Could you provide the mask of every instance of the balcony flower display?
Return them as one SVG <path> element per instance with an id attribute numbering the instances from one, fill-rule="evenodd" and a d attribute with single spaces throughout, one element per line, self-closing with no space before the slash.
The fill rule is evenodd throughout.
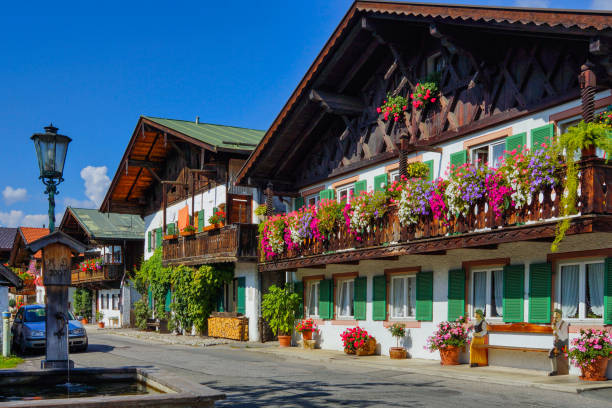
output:
<path id="1" fill-rule="evenodd" d="M 456 217 L 460 215 L 467 216 L 471 206 L 475 204 L 485 196 L 485 180 L 487 172 L 486 166 L 469 166 L 467 163 L 456 168 L 451 165 L 449 179 L 445 192 L 446 200 L 448 207 L 449 217 L 454 216 Z"/>
<path id="2" fill-rule="evenodd" d="M 606 380 L 606 370 L 609 358 L 612 358 L 612 336 L 609 331 L 591 329 L 585 330 L 581 328 L 579 337 L 572 340 L 571 346 L 567 352 L 567 355 L 574 365 L 580 368 L 582 372 L 581 379 L 595 381 Z"/>
<path id="3" fill-rule="evenodd" d="M 382 113 L 385 121 L 389 120 L 390 116 L 392 116 L 394 121 L 398 122 L 402 113 L 407 110 L 408 100 L 404 97 L 400 95 L 394 96 L 387 94 L 387 99 L 383 101 L 383 105 L 377 108 L 377 113 Z"/>
<path id="4" fill-rule="evenodd" d="M 340 224 L 341 220 L 344 220 L 342 209 L 343 211 L 343 205 L 334 200 L 326 199 L 320 201 L 319 205 L 316 212 L 316 222 L 311 223 L 311 228 L 316 239 L 323 241 L 330 237 Z"/>
<path id="5" fill-rule="evenodd" d="M 595 114 L 595 118 L 594 119 L 595 123 L 598 123 L 603 124 L 608 126 L 612 126 L 612 105 L 610 105 L 603 111 Z"/>
<path id="6" fill-rule="evenodd" d="M 261 241 L 261 246 L 265 253 L 267 259 L 271 259 L 275 254 L 279 254 L 283 252 L 285 243 L 284 238 L 285 222 L 284 217 L 280 215 L 276 215 L 267 220 L 264 224 Z"/>
<path id="7" fill-rule="evenodd" d="M 420 178 L 412 179 L 408 180 L 402 176 L 399 182 L 395 182 L 390 186 L 389 190 L 394 190 L 400 192 L 398 203 L 398 214 L 401 226 L 407 226 L 416 224 L 421 216 L 428 215 L 431 210 L 430 198 L 432 193 L 433 187 L 432 183 L 426 181 Z"/>
<path id="8" fill-rule="evenodd" d="M 102 269 L 102 258 L 96 258 L 92 259 L 86 260 L 79 264 L 79 270 L 83 271 L 84 272 L 93 272 L 98 271 Z"/>
<path id="9" fill-rule="evenodd" d="M 214 225 L 219 224 L 225 222 L 226 217 L 226 213 L 222 210 L 218 210 L 211 216 L 210 216 L 208 220 L 211 225 Z"/>
<path id="10" fill-rule="evenodd" d="M 439 93 L 438 83 L 436 78 L 432 76 L 427 78 L 424 82 L 417 83 L 414 91 L 411 95 L 412 103 L 413 107 L 417 109 L 425 109 L 430 106 L 432 106 L 436 103 L 438 99 Z"/>
<path id="11" fill-rule="evenodd" d="M 382 191 L 364 192 L 360 195 L 354 198 L 351 202 L 346 204 L 342 210 L 346 225 L 349 231 L 357 236 L 359 241 L 359 235 L 370 231 L 371 227 L 375 221 L 381 219 L 389 209 L 389 195 Z"/>
<path id="12" fill-rule="evenodd" d="M 309 207 L 304 207 L 299 210 L 288 214 L 286 218 L 286 225 L 284 239 L 289 249 L 292 249 L 298 246 L 306 239 L 313 237 L 313 233 L 310 227 L 311 222 L 314 216 L 314 206 Z"/>

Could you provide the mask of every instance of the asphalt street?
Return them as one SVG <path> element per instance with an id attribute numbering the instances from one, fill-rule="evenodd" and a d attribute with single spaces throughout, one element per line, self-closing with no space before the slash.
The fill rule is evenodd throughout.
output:
<path id="1" fill-rule="evenodd" d="M 230 345 L 220 345 L 204 348 L 179 345 L 153 344 L 141 340 L 91 331 L 89 337 L 90 347 L 88 352 L 70 355 L 78 367 L 102 367 L 131 366 L 143 368 L 154 372 L 160 370 L 176 373 L 226 393 L 227 399 L 217 404 L 223 407 L 451 407 L 605 407 L 612 407 L 612 390 L 591 391 L 580 394 L 561 393 L 526 387 L 503 386 L 483 383 L 474 383 L 385 370 L 347 367 L 340 362 L 328 364 L 300 360 L 294 361 Z M 25 364 L 37 368 L 41 356 L 31 356 Z"/>

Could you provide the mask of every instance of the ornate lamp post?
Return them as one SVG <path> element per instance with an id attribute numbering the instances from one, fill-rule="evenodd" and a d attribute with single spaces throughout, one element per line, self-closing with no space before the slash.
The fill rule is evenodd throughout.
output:
<path id="1" fill-rule="evenodd" d="M 40 178 L 46 186 L 45 194 L 48 194 L 49 204 L 49 230 L 53 233 L 55 226 L 55 195 L 58 194 L 57 187 L 63 180 L 63 172 L 65 160 L 69 144 L 72 140 L 67 136 L 57 134 L 58 129 L 51 124 L 44 128 L 46 133 L 35 133 L 30 139 L 34 141 L 40 172 Z"/>

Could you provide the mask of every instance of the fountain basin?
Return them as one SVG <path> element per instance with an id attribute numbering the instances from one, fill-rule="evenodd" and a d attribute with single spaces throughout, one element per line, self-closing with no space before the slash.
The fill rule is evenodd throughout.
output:
<path id="1" fill-rule="evenodd" d="M 170 407 L 213 407 L 215 401 L 226 398 L 224 394 L 202 385 L 182 378 L 170 373 L 157 372 L 153 375 L 139 368 L 125 367 L 121 368 L 79 368 L 70 370 L 70 388 L 66 387 L 68 373 L 64 370 L 31 371 L 7 370 L 0 370 L 0 408 L 17 407 L 89 408 L 110 406 L 123 407 L 145 407 L 149 408 Z"/>

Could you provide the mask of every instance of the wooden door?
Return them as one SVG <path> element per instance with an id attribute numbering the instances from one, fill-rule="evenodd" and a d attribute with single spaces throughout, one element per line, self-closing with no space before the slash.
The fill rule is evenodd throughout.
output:
<path id="1" fill-rule="evenodd" d="M 227 224 L 238 223 L 243 223 L 248 224 L 252 223 L 252 197 L 247 195 L 236 195 L 228 194 L 228 206 L 227 217 L 228 217 Z"/>

